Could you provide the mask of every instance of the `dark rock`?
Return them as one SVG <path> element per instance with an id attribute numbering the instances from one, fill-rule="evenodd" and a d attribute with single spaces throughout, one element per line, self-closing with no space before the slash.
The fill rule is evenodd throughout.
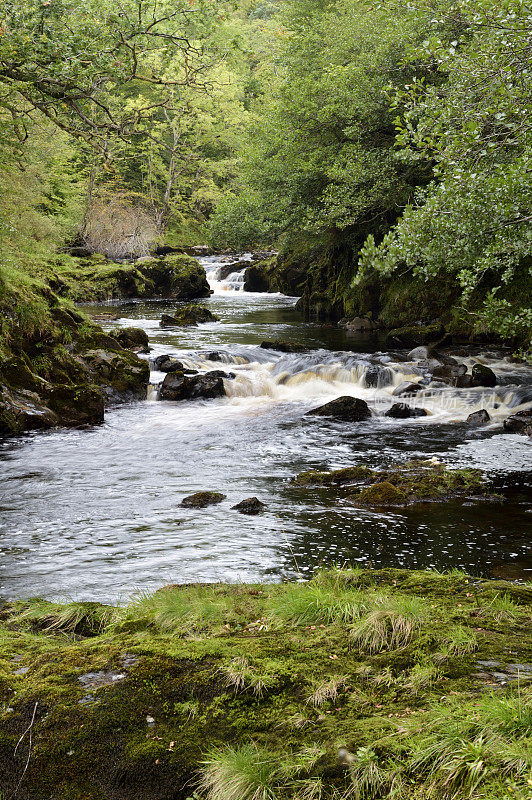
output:
<path id="1" fill-rule="evenodd" d="M 218 318 L 214 315 L 205 307 L 193 305 L 189 305 L 179 309 L 172 315 L 163 314 L 160 321 L 160 327 L 178 327 L 195 326 L 199 323 L 203 323 L 213 321 L 218 321 Z"/>
<path id="2" fill-rule="evenodd" d="M 221 370 L 213 370 L 205 373 L 212 377 L 219 377 L 223 379 L 236 379 L 236 374 L 232 372 L 228 372 Z"/>
<path id="3" fill-rule="evenodd" d="M 508 417 L 504 422 L 504 430 L 513 433 L 521 433 L 530 435 L 532 431 L 532 409 L 519 411 L 515 414 Z"/>
<path id="4" fill-rule="evenodd" d="M 117 340 L 120 345 L 126 349 L 132 350 L 135 352 L 141 352 L 145 353 L 149 351 L 149 341 L 147 333 L 141 328 L 132 327 L 115 330 L 111 332 L 110 335 Z"/>
<path id="5" fill-rule="evenodd" d="M 252 265 L 247 268 L 245 274 L 244 291 L 251 292 L 257 292 L 262 293 L 270 291 L 270 283 L 267 269 L 262 265 L 258 264 L 256 265 Z"/>
<path id="6" fill-rule="evenodd" d="M 166 375 L 161 387 L 159 394 L 159 400 L 165 400 L 174 401 L 198 399 L 211 399 L 225 396 L 226 394 L 222 378 L 218 375 L 212 375 L 208 373 L 201 375 L 188 376 L 180 372 L 173 372 Z"/>
<path id="7" fill-rule="evenodd" d="M 176 372 L 186 372 L 182 362 L 170 355 L 162 355 L 153 360 L 153 368 L 156 370 L 167 373 Z"/>
<path id="8" fill-rule="evenodd" d="M 415 394 L 425 388 L 418 383 L 408 381 L 404 381 L 397 386 L 393 391 L 392 396 L 403 396 Z"/>
<path id="9" fill-rule="evenodd" d="M 393 372 L 388 368 L 375 365 L 370 365 L 366 370 L 364 377 L 365 386 L 379 388 L 389 385 L 393 382 Z"/>
<path id="10" fill-rule="evenodd" d="M 307 412 L 306 416 L 322 416 L 331 417 L 335 419 L 351 422 L 355 422 L 363 420 L 371 416 L 371 412 L 366 402 L 361 399 L 349 396 L 343 396 L 315 409 Z"/>
<path id="11" fill-rule="evenodd" d="M 457 364 L 455 365 L 442 365 L 435 367 L 432 371 L 433 377 L 455 386 L 457 386 L 460 379 L 467 375 L 467 367 L 462 364 Z"/>
<path id="12" fill-rule="evenodd" d="M 239 272 L 243 269 L 244 264 L 250 263 L 246 261 L 244 262 L 237 261 L 235 262 L 231 262 L 227 264 L 222 264 L 217 270 L 217 280 L 223 281 L 227 279 L 230 275 L 234 273 Z"/>
<path id="13" fill-rule="evenodd" d="M 218 352 L 212 352 L 207 354 L 206 359 L 212 361 L 216 362 L 220 362 L 223 360 L 221 354 Z"/>
<path id="14" fill-rule="evenodd" d="M 385 412 L 384 416 L 388 417 L 401 419 L 406 418 L 410 418 L 423 417 L 428 415 L 426 410 L 409 406 L 403 403 L 395 403 L 389 410 Z"/>
<path id="15" fill-rule="evenodd" d="M 180 506 L 188 508 L 204 508 L 210 505 L 218 504 L 226 498 L 226 495 L 220 493 L 208 491 L 201 491 L 186 497 L 182 500 Z"/>
<path id="16" fill-rule="evenodd" d="M 472 369 L 472 385 L 475 387 L 493 387 L 498 384 L 497 377 L 493 371 L 488 366 L 476 363 Z"/>
<path id="17" fill-rule="evenodd" d="M 92 256 L 92 251 L 84 247 L 76 246 L 69 249 L 69 253 L 72 257 L 83 258 L 88 258 Z"/>
<path id="18" fill-rule="evenodd" d="M 427 325 L 420 325 L 408 326 L 391 330 L 388 334 L 386 340 L 388 345 L 411 347 L 428 344 L 439 341 L 444 333 L 444 329 L 441 323 L 432 323 Z"/>
<path id="19" fill-rule="evenodd" d="M 244 500 L 232 507 L 232 510 L 236 510 L 243 514 L 254 515 L 261 513 L 266 509 L 266 505 L 260 501 L 257 497 L 251 497 Z"/>
<path id="20" fill-rule="evenodd" d="M 343 485 L 363 482 L 374 476 L 375 470 L 363 465 L 359 465 L 326 472 L 325 471 L 311 470 L 305 471 L 292 478 L 290 482 L 297 486 L 324 486 Z"/>
<path id="21" fill-rule="evenodd" d="M 484 409 L 482 409 L 469 415 L 466 420 L 467 424 L 472 425 L 478 425 L 483 424 L 489 422 L 491 418 L 488 412 Z"/>
<path id="22" fill-rule="evenodd" d="M 285 353 L 299 353 L 307 351 L 308 348 L 300 344 L 291 343 L 279 340 L 274 341 L 263 341 L 260 345 L 261 348 L 274 350 Z"/>
<path id="23" fill-rule="evenodd" d="M 177 318 L 167 314 L 163 314 L 160 321 L 160 327 L 171 327 L 180 326 L 180 322 Z M 191 323 L 194 324 L 196 323 Z"/>

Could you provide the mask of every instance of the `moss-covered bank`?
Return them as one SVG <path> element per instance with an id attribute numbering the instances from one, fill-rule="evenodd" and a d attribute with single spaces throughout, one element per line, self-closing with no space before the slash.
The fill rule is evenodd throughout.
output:
<path id="1" fill-rule="evenodd" d="M 496 285 L 494 276 L 487 273 L 464 307 L 461 300 L 462 290 L 456 274 L 450 271 L 430 281 L 414 276 L 410 270 L 403 270 L 386 278 L 374 272 L 370 273 L 354 287 L 353 279 L 357 271 L 359 240 L 351 244 L 348 239 L 331 237 L 328 241 L 295 240 L 275 257 L 271 257 L 253 266 L 248 270 L 250 283 L 261 291 L 278 291 L 301 298 L 298 306 L 310 320 L 333 321 L 362 317 L 370 321 L 374 327 L 389 331 L 415 325 L 418 332 L 414 340 L 405 342 L 405 346 L 441 341 L 445 333 L 459 343 L 465 339 L 493 341 L 498 339 L 485 326 L 479 314 L 487 294 Z M 530 294 L 530 278 L 528 265 L 524 264 L 510 283 L 499 288 L 498 297 L 511 303 Z M 419 325 L 436 327 L 436 334 L 425 339 Z M 529 343 L 525 335 L 510 341 L 517 346 L 525 346 Z"/>
<path id="2" fill-rule="evenodd" d="M 61 605 L 38 600 L 7 604 L 0 613 L 0 784 L 4 797 L 25 800 L 115 800 L 136 799 L 271 800 L 286 798 L 478 798 L 500 800 L 529 797 L 530 766 L 532 638 L 530 624 L 532 586 L 474 579 L 464 573 L 346 570 L 322 571 L 309 584 L 169 586 L 122 609 L 92 603 Z"/>
<path id="3" fill-rule="evenodd" d="M 149 365 L 135 354 L 147 347 L 147 339 L 141 330 L 107 334 L 75 308 L 74 301 L 101 300 L 136 296 L 143 297 L 167 296 L 181 301 L 208 296 L 210 292 L 204 270 L 196 259 L 182 253 L 171 253 L 161 258 L 148 258 L 132 264 L 111 263 L 104 256 L 76 257 L 66 254 L 21 254 L 12 256 L 12 264 L 0 264 L 0 435 L 59 425 L 75 426 L 102 422 L 106 404 L 145 398 L 149 377 Z"/>

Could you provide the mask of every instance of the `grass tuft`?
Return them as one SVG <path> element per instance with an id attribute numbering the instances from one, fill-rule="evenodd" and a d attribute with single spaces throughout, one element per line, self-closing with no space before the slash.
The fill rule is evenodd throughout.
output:
<path id="1" fill-rule="evenodd" d="M 426 603 L 418 598 L 405 596 L 395 596 L 379 595 L 373 601 L 374 607 L 370 612 L 352 627 L 351 634 L 351 641 L 362 649 L 370 653 L 376 653 L 399 649 L 407 646 L 420 631 L 424 622 L 428 619 L 429 615 Z"/>
<path id="2" fill-rule="evenodd" d="M 254 745 L 246 745 L 239 748 L 226 747 L 212 751 L 204 762 L 199 787 L 200 795 L 204 795 L 206 800 L 275 800 L 276 796 L 274 788 L 278 772 L 277 761 L 273 754 Z"/>
<path id="3" fill-rule="evenodd" d="M 271 597 L 269 605 L 271 615 L 276 620 L 284 623 L 288 622 L 295 626 L 303 625 L 320 624 L 328 625 L 336 623 L 351 624 L 363 614 L 366 608 L 366 601 L 358 591 L 341 588 L 337 590 L 325 587 L 318 584 L 311 583 L 305 586 L 298 585 L 287 587 L 285 591 Z"/>
<path id="4" fill-rule="evenodd" d="M 328 681 L 322 682 L 316 685 L 313 691 L 306 701 L 307 705 L 312 705 L 316 707 L 321 707 L 328 701 L 333 701 L 337 698 L 340 691 L 345 688 L 347 680 L 346 676 L 332 676 Z"/>

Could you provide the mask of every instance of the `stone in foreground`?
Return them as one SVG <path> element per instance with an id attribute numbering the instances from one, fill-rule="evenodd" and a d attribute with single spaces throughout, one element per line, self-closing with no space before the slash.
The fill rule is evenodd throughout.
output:
<path id="1" fill-rule="evenodd" d="M 472 413 L 466 418 L 466 423 L 470 425 L 480 425 L 489 422 L 491 418 L 489 414 L 484 408 L 478 411 Z"/>
<path id="2" fill-rule="evenodd" d="M 158 400 L 176 401 L 200 399 L 215 399 L 226 395 L 223 379 L 219 374 L 214 374 L 208 373 L 201 375 L 186 375 L 181 372 L 171 372 L 166 375 L 161 387 Z"/>
<path id="3" fill-rule="evenodd" d="M 357 422 L 371 417 L 371 411 L 364 400 L 350 396 L 343 396 L 308 412 L 305 416 L 324 416 L 343 421 L 352 422 Z"/>

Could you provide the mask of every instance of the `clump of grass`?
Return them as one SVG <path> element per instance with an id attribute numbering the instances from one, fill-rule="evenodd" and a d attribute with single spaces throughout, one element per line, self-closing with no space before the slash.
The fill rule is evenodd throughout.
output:
<path id="1" fill-rule="evenodd" d="M 316 684 L 312 692 L 306 700 L 307 705 L 312 705 L 316 707 L 321 707 L 328 701 L 333 701 L 337 698 L 340 691 L 345 688 L 347 680 L 346 676 L 332 676 L 329 680 Z"/>
<path id="2" fill-rule="evenodd" d="M 115 607 L 104 605 L 94 602 L 74 602 L 63 604 L 50 602 L 40 598 L 36 598 L 19 604 L 14 604 L 8 611 L 8 622 L 17 625 L 29 625 L 48 632 L 60 632 L 90 636 L 98 635 L 111 625 L 118 613 Z"/>
<path id="3" fill-rule="evenodd" d="M 326 752 L 324 747 L 316 745 L 305 747 L 298 751 L 287 756 L 280 761 L 279 768 L 279 777 L 288 781 L 296 777 L 304 775 L 309 773 Z"/>
<path id="4" fill-rule="evenodd" d="M 513 622 L 519 616 L 520 612 L 519 606 L 513 601 L 507 593 L 502 595 L 498 594 L 486 605 L 482 609 L 483 613 L 489 615 L 497 622 Z"/>
<path id="5" fill-rule="evenodd" d="M 366 608 L 366 599 L 358 592 L 354 590 L 340 589 L 336 590 L 312 583 L 305 586 L 298 585 L 287 587 L 284 591 L 273 596 L 269 604 L 270 613 L 275 620 L 283 622 L 288 622 L 296 626 L 302 625 L 323 624 L 327 625 L 338 623 L 349 624 L 360 618 Z"/>
<path id="6" fill-rule="evenodd" d="M 351 762 L 349 768 L 352 785 L 351 795 L 357 800 L 375 800 L 376 798 L 397 796 L 401 786 L 400 769 L 392 762 L 381 759 L 372 747 L 360 747 Z"/>
<path id="7" fill-rule="evenodd" d="M 234 600 L 230 594 L 207 586 L 190 586 L 188 587 L 168 587 L 153 594 L 144 594 L 126 608 L 122 617 L 122 623 L 127 625 L 143 623 L 157 628 L 162 631 L 167 631 L 180 629 L 183 633 L 231 623 L 236 619 Z"/>
<path id="8" fill-rule="evenodd" d="M 246 745 L 238 748 L 227 747 L 211 751 L 204 762 L 199 783 L 199 793 L 207 800 L 275 800 L 276 796 L 275 786 L 278 774 L 277 760 L 274 754 L 253 745 Z"/>
<path id="9" fill-rule="evenodd" d="M 262 697 L 265 691 L 273 687 L 276 683 L 276 676 L 265 674 L 259 674 L 256 668 L 251 665 L 244 657 L 237 657 L 231 661 L 229 665 L 223 669 L 226 680 L 226 686 L 233 688 L 235 692 L 250 690 L 258 697 Z"/>
<path id="10" fill-rule="evenodd" d="M 444 653 L 450 656 L 463 656 L 475 651 L 478 646 L 476 634 L 472 631 L 460 625 L 455 625 L 449 631 L 444 640 Z"/>
<path id="11" fill-rule="evenodd" d="M 434 709 L 431 715 L 425 717 L 422 730 L 411 738 L 411 753 L 407 768 L 410 773 L 424 779 L 427 797 L 456 798 L 477 797 L 477 793 L 484 782 L 501 774 L 514 780 L 525 780 L 532 762 L 532 746 L 528 737 L 532 731 L 531 693 L 518 691 L 515 696 L 500 697 L 493 695 L 482 700 L 480 704 L 462 704 L 457 700 L 445 706 L 440 705 Z"/>
<path id="12" fill-rule="evenodd" d="M 370 654 L 399 649 L 408 645 L 421 630 L 424 622 L 429 618 L 427 604 L 418 598 L 405 596 L 390 596 L 382 595 L 374 598 L 372 610 L 352 627 L 351 634 L 352 642 Z"/>
<path id="13" fill-rule="evenodd" d="M 402 686 L 415 695 L 422 691 L 429 689 L 443 676 L 434 664 L 416 664 L 402 680 Z"/>
<path id="14" fill-rule="evenodd" d="M 374 685 L 379 686 L 391 687 L 396 683 L 396 679 L 390 667 L 386 666 L 382 671 L 375 674 L 371 675 L 371 680 Z"/>

